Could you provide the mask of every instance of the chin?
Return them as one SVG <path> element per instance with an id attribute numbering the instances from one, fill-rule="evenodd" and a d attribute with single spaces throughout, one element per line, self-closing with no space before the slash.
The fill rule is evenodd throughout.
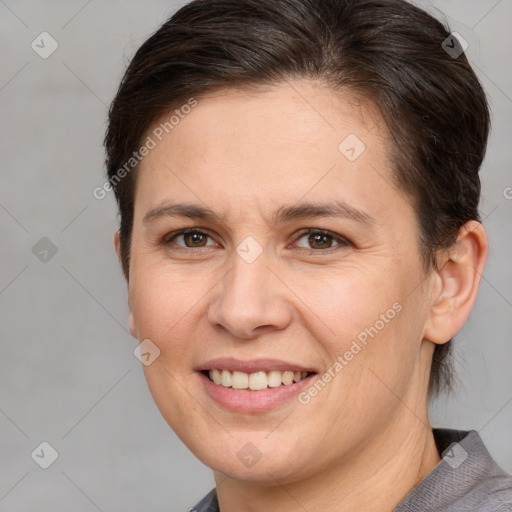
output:
<path id="1" fill-rule="evenodd" d="M 199 443 L 195 440 L 187 446 L 199 460 L 214 471 L 233 479 L 264 484 L 275 485 L 276 480 L 283 482 L 291 482 L 305 476 L 307 463 L 306 458 L 295 443 L 286 446 L 286 437 L 290 442 L 290 436 L 278 437 L 281 432 L 273 439 L 264 439 L 269 436 L 268 432 L 245 432 L 241 435 L 235 434 L 231 437 L 226 434 L 226 438 L 219 442 Z"/>

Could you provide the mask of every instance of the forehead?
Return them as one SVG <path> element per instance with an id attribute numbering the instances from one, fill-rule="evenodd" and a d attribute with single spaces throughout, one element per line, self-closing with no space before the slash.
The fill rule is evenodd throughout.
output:
<path id="1" fill-rule="evenodd" d="M 389 137 L 380 114 L 371 103 L 349 92 L 339 91 L 308 81 L 285 83 L 256 90 L 222 90 L 197 99 L 197 104 L 172 125 L 165 124 L 176 110 L 160 118 L 147 133 L 155 139 L 155 146 L 141 162 L 137 182 L 136 211 L 153 207 L 173 196 L 210 203 L 214 196 L 218 207 L 236 204 L 239 212 L 245 208 L 260 207 L 266 202 L 276 208 L 284 201 L 290 203 L 306 195 L 313 201 L 322 200 L 327 192 L 332 196 L 353 196 L 356 202 L 389 203 L 397 193 L 392 184 L 389 157 Z"/>
<path id="2" fill-rule="evenodd" d="M 195 144 L 196 153 L 187 157 L 197 156 L 203 152 L 216 150 L 235 154 L 243 149 L 250 155 L 249 148 L 264 149 L 264 155 L 287 144 L 294 145 L 301 142 L 309 147 L 330 147 L 338 150 L 339 138 L 345 131 L 364 137 L 367 132 L 373 132 L 376 137 L 386 138 L 387 134 L 380 114 L 371 101 L 346 89 L 337 91 L 326 85 L 308 80 L 300 80 L 243 89 L 230 89 L 211 92 L 197 100 L 197 106 L 179 119 L 166 113 L 150 128 L 150 133 L 160 129 L 164 137 L 173 134 L 176 144 L 186 142 L 188 146 Z M 241 149 L 234 142 L 244 140 L 248 143 Z M 180 111 L 187 102 L 183 102 L 182 107 L 178 106 L 173 112 Z M 168 122 L 172 116 L 175 125 L 170 127 Z M 225 138 L 229 133 L 233 139 Z M 380 129 L 373 130 L 378 124 Z"/>

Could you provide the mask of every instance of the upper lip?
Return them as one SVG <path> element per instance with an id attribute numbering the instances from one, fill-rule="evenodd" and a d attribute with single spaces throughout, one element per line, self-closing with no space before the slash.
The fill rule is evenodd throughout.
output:
<path id="1" fill-rule="evenodd" d="M 241 360 L 234 358 L 216 358 L 203 363 L 194 368 L 197 371 L 202 371 L 215 369 L 222 370 L 227 370 L 231 372 L 238 371 L 250 374 L 262 371 L 268 372 L 274 370 L 283 371 L 306 372 L 317 372 L 310 367 L 304 366 L 296 363 L 275 359 L 266 358 L 262 359 L 245 360 Z"/>

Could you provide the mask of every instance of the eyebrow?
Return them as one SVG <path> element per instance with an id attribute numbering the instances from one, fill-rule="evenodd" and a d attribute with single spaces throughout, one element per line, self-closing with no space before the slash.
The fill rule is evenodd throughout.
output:
<path id="1" fill-rule="evenodd" d="M 278 224 L 297 219 L 303 219 L 317 217 L 347 218 L 363 224 L 369 225 L 376 224 L 376 219 L 366 212 L 351 206 L 343 201 L 338 200 L 325 203 L 303 203 L 296 205 L 280 207 L 272 216 L 272 224 Z M 197 204 L 189 203 L 174 203 L 159 206 L 148 211 L 143 218 L 144 223 L 151 223 L 161 218 L 183 217 L 192 219 L 211 220 L 222 220 L 222 217 L 209 208 Z"/>
<path id="2" fill-rule="evenodd" d="M 218 215 L 208 208 L 191 203 L 177 203 L 173 204 L 165 204 L 152 209 L 146 213 L 143 219 L 143 223 L 151 223 L 161 218 L 174 217 L 180 217 L 200 219 L 211 220 L 219 219 Z"/>
<path id="3" fill-rule="evenodd" d="M 296 205 L 283 207 L 279 208 L 275 213 L 273 217 L 273 222 L 277 224 L 292 220 L 317 217 L 332 217 L 347 218 L 363 224 L 376 224 L 376 220 L 371 215 L 364 211 L 351 206 L 343 201 L 337 200 L 325 204 L 313 203 L 304 203 Z"/>

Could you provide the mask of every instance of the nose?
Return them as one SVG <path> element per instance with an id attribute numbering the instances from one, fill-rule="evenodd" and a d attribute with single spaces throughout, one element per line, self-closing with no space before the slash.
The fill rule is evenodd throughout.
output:
<path id="1" fill-rule="evenodd" d="M 211 302 L 208 312 L 208 320 L 213 327 L 224 329 L 238 339 L 248 340 L 265 333 L 284 329 L 290 324 L 292 317 L 292 303 L 287 296 L 290 292 L 276 276 L 274 271 L 269 268 L 267 259 L 262 255 L 252 263 L 248 263 L 235 253 L 233 267 L 225 276 L 217 289 L 217 294 Z"/>

